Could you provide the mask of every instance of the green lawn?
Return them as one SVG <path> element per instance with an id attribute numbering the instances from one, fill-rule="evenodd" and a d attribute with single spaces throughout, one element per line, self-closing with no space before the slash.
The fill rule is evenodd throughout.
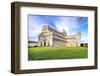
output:
<path id="1" fill-rule="evenodd" d="M 29 48 L 28 51 L 28 60 L 44 60 L 57 59 L 75 59 L 78 58 L 76 59 L 83 58 L 87 58 L 88 56 L 88 48 L 84 47 L 32 47 L 34 48 Z"/>

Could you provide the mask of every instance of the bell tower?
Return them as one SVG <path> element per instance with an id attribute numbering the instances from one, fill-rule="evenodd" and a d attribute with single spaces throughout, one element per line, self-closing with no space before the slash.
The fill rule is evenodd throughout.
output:
<path id="1" fill-rule="evenodd" d="M 81 36 L 81 32 L 78 32 L 76 36 L 77 38 L 77 46 L 80 46 Z"/>
<path id="2" fill-rule="evenodd" d="M 81 37 L 81 32 L 78 32 L 77 35 L 77 39 L 79 39 L 80 41 Z"/>

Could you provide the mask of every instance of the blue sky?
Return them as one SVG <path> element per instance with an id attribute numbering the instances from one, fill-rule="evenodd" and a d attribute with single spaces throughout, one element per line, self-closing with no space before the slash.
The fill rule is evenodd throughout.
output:
<path id="1" fill-rule="evenodd" d="M 47 24 L 54 29 L 60 32 L 62 32 L 63 29 L 65 29 L 65 30 L 68 35 L 72 35 L 78 33 L 76 32 L 81 32 L 82 36 L 81 40 L 82 44 L 83 42 L 86 43 L 88 42 L 88 17 L 83 17 L 69 16 L 54 16 L 40 15 L 28 15 L 28 25 L 29 29 L 27 30 L 29 30 L 28 37 L 29 41 L 38 41 L 38 36 L 41 32 L 41 29 L 44 24 Z"/>

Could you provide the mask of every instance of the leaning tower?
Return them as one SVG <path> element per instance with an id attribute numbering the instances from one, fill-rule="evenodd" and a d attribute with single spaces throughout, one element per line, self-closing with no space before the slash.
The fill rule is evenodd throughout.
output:
<path id="1" fill-rule="evenodd" d="M 81 36 L 81 32 L 78 32 L 76 36 L 77 38 L 77 46 L 80 46 Z"/>

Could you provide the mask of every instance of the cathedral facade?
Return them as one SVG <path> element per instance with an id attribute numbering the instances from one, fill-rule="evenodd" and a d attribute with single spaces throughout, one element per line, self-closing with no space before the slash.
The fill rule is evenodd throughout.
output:
<path id="1" fill-rule="evenodd" d="M 44 25 L 42 28 L 42 32 L 41 33 L 38 37 L 38 42 L 40 47 L 47 46 L 62 46 L 75 47 L 80 46 L 81 34 L 80 32 L 76 33 L 76 35 L 67 35 L 67 34 L 64 30 L 61 32 L 58 31 L 53 29 L 47 25 Z"/>

